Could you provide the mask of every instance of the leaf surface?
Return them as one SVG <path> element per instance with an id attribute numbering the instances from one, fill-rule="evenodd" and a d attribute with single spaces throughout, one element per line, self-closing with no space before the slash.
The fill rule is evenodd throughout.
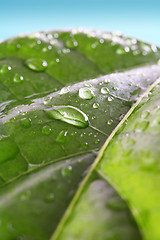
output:
<path id="1" fill-rule="evenodd" d="M 8 240 L 13 239 L 41 240 L 49 238 L 59 222 L 77 189 L 106 139 L 129 110 L 131 106 L 137 99 L 160 75 L 160 66 L 151 64 L 156 63 L 159 57 L 159 49 L 154 46 L 129 38 L 109 33 L 100 33 L 92 31 L 74 31 L 68 32 L 59 32 L 37 33 L 29 36 L 10 39 L 0 44 L 1 59 L 0 64 L 0 187 L 0 211 L 1 215 L 0 238 Z M 139 232 L 129 219 L 130 214 L 126 205 L 120 214 L 111 209 L 106 210 L 106 217 L 101 225 L 102 232 L 108 225 L 108 230 L 104 232 L 104 237 L 111 238 L 113 228 L 122 239 L 124 234 L 130 239 L 135 237 L 140 238 Z M 102 192 L 103 199 L 99 199 L 102 210 L 105 204 L 116 198 L 116 204 L 125 205 L 113 188 L 107 184 L 101 176 L 95 175 L 98 182 L 97 198 L 103 187 L 106 191 Z M 147 64 L 151 65 L 119 73 L 111 73 Z M 110 216 L 115 224 L 109 224 Z M 90 211 L 89 206 L 84 203 L 84 207 Z"/>

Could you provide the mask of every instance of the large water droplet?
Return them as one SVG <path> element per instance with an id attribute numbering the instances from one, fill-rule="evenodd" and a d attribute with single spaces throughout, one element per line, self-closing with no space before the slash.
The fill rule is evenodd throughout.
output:
<path id="1" fill-rule="evenodd" d="M 17 74 L 19 73 L 16 73 L 13 78 L 13 82 L 18 83 L 22 82 L 24 78 L 22 77 L 24 76 Z"/>
<path id="2" fill-rule="evenodd" d="M 68 131 L 64 130 L 62 130 L 59 134 L 56 139 L 56 142 L 61 143 L 65 143 L 66 142 L 66 138 Z"/>
<path id="3" fill-rule="evenodd" d="M 92 90 L 86 87 L 82 87 L 84 88 L 80 88 L 79 91 L 79 96 L 80 98 L 89 100 L 93 98 L 93 94 Z"/>
<path id="4" fill-rule="evenodd" d="M 47 67 L 47 62 L 45 60 L 38 58 L 31 58 L 33 59 L 29 59 L 25 61 L 25 65 L 30 69 L 34 71 L 39 71 L 37 72 L 45 71 Z"/>
<path id="5" fill-rule="evenodd" d="M 19 151 L 18 147 L 17 147 L 16 143 L 14 143 L 11 139 L 7 137 L 3 137 L 0 141 L 0 163 L 3 162 L 7 161 L 8 160 L 14 159 L 18 153 Z"/>
<path id="6" fill-rule="evenodd" d="M 60 106 L 58 107 L 54 107 L 51 109 L 45 110 L 49 118 L 56 119 L 62 121 L 80 128 L 84 128 L 88 127 L 89 123 L 89 121 L 87 115 L 77 108 L 70 106 Z"/>

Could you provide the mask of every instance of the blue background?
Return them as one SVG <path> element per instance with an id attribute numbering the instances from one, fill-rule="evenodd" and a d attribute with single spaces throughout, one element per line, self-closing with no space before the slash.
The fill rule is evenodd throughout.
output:
<path id="1" fill-rule="evenodd" d="M 68 28 L 81 26 L 84 27 L 113 31 L 117 31 L 118 30 L 125 34 L 136 37 L 145 41 L 154 43 L 160 46 L 160 0 L 136 0 L 134 1 L 126 0 L 56 0 L 6 0 L 0 0 L 0 40 L 4 39 L 23 33 L 31 32 L 39 30 Z"/>

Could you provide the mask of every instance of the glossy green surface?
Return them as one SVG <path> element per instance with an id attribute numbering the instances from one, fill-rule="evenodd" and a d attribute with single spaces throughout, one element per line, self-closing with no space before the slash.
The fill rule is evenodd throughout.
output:
<path id="1" fill-rule="evenodd" d="M 159 146 L 160 140 L 160 101 L 159 97 L 160 93 L 160 85 L 157 85 L 153 91 L 147 96 L 135 110 L 128 120 L 127 124 L 121 127 L 124 129 L 119 131 L 105 151 L 100 164 L 99 169 L 100 174 L 110 182 L 119 192 L 128 203 L 142 231 L 144 238 L 148 240 L 152 239 L 156 240 L 160 239 L 159 220 L 160 222 L 160 194 L 159 187 L 160 177 L 159 173 L 160 167 L 160 150 Z"/>
<path id="2" fill-rule="evenodd" d="M 0 239 L 7 240 L 17 239 L 34 240 L 47 240 L 53 233 L 86 173 L 102 145 L 110 134 L 140 95 L 160 76 L 160 69 L 158 65 L 148 66 L 122 73 L 106 74 L 142 65 L 156 64 L 160 56 L 159 49 L 144 43 L 138 42 L 134 39 L 113 35 L 111 33 L 73 32 L 59 32 L 37 33 L 29 36 L 6 40 L 0 44 L 0 164 Z M 116 230 L 121 237 L 125 234 L 124 230 L 127 223 L 127 238 L 139 236 L 137 227 L 131 225 L 128 215 L 128 209 L 122 212 L 123 221 L 121 222 L 121 214 L 109 213 L 118 223 L 112 226 L 108 225 L 107 216 L 102 226 L 102 232 L 107 224 L 107 232 L 103 234 L 109 239 L 110 226 L 113 231 L 121 224 L 122 231 Z M 108 201 L 105 192 L 103 204 Z M 105 182 L 104 187 L 111 189 Z"/>

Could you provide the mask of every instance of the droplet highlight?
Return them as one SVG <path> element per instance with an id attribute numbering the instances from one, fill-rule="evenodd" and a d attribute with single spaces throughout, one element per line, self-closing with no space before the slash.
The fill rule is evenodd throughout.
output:
<path id="1" fill-rule="evenodd" d="M 57 106 L 59 107 L 54 107 L 51 109 L 46 109 L 45 111 L 49 118 L 59 120 L 80 128 L 84 128 L 88 127 L 89 123 L 89 121 L 87 115 L 83 112 L 77 108 L 70 106 Z"/>
<path id="2" fill-rule="evenodd" d="M 47 69 L 47 65 L 48 65 L 46 61 L 42 59 L 38 58 L 31 58 L 33 59 L 29 59 L 25 61 L 25 65 L 30 69 L 34 71 L 41 72 L 46 70 Z"/>

